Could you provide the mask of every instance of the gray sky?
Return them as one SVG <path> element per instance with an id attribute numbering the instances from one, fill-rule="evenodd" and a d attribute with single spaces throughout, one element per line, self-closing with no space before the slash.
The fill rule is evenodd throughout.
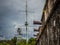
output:
<path id="1" fill-rule="evenodd" d="M 25 3 L 26 0 L 6 0 L 0 0 L 0 35 L 3 35 L 4 39 L 10 39 L 14 37 L 15 35 L 16 33 L 17 35 L 17 28 L 20 27 L 21 27 L 22 31 L 22 34 L 25 34 L 23 36 L 25 39 L 25 35 L 26 31 L 24 26 L 22 28 L 22 24 L 23 26 L 25 22 L 26 15 L 24 14 L 26 13 L 22 11 L 25 11 L 26 7 L 24 6 L 26 6 L 26 2 Z M 28 0 L 27 1 L 28 1 L 28 9 L 27 7 L 28 11 L 32 11 L 33 13 L 28 12 L 28 20 L 29 26 L 35 26 L 33 24 L 33 20 L 37 20 L 40 21 L 42 15 L 42 11 L 45 3 L 45 0 Z M 28 34 L 29 38 L 32 37 L 33 37 L 34 32 L 33 31 L 35 27 L 28 27 Z M 1 38 L 0 37 L 0 39 L 1 39 Z"/>

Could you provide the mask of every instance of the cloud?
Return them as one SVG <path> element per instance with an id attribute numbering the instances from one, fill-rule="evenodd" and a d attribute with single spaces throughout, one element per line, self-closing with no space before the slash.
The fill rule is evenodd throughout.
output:
<path id="1" fill-rule="evenodd" d="M 14 37 L 17 32 L 17 28 L 20 27 L 22 28 L 22 31 L 24 35 L 26 32 L 26 28 L 24 24 L 25 24 L 26 18 L 26 12 L 24 12 L 26 8 L 26 2 L 25 3 L 26 0 L 6 0 L 0 0 L 1 4 L 0 2 L 0 33 L 4 35 L 6 38 L 6 39 L 9 38 L 7 39 Z M 42 13 L 42 10 L 44 6 L 45 1 L 44 0 L 27 0 L 27 1 L 28 1 L 28 20 L 29 26 L 35 26 L 33 24 L 33 20 L 39 20 L 40 21 Z M 29 37 L 32 37 L 34 32 L 33 31 L 34 27 L 28 27 L 28 31 L 29 35 L 28 33 Z M 33 11 L 35 13 L 30 13 L 29 11 Z M 42 3 L 43 3 L 43 4 L 42 5 Z M 24 36 L 23 35 L 23 37 L 24 37 Z"/>
<path id="2" fill-rule="evenodd" d="M 5 38 L 4 37 L 0 37 L 0 40 L 5 40 Z"/>

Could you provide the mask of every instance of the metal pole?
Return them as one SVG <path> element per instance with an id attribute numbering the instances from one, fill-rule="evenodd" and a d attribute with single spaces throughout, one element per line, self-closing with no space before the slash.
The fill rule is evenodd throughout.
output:
<path id="1" fill-rule="evenodd" d="M 27 28 L 28 24 L 27 21 L 25 25 L 26 27 L 26 45 L 28 44 L 28 37 Z"/>
<path id="2" fill-rule="evenodd" d="M 26 45 L 28 44 L 28 38 L 27 29 L 28 25 L 27 18 L 28 13 L 27 12 L 28 12 L 27 9 L 27 0 L 26 0 L 26 20 L 25 24 L 26 28 Z"/>

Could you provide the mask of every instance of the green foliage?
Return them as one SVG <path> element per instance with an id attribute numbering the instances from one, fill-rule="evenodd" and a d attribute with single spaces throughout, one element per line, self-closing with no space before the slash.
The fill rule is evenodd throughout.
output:
<path id="1" fill-rule="evenodd" d="M 35 40 L 37 39 L 33 38 L 30 38 L 28 42 L 30 45 L 35 45 Z"/>
<path id="2" fill-rule="evenodd" d="M 5 42 L 1 43 L 0 44 L 1 45 L 11 45 Z"/>
<path id="3" fill-rule="evenodd" d="M 17 38 L 15 36 L 12 40 L 13 43 L 16 43 L 17 42 Z"/>
<path id="4" fill-rule="evenodd" d="M 11 40 L 13 44 L 11 45 L 16 45 L 17 39 L 16 37 L 15 37 Z"/>
<path id="5" fill-rule="evenodd" d="M 21 41 L 17 41 L 17 38 L 15 37 L 9 41 L 4 41 L 0 43 L 0 45 L 35 45 L 35 39 L 34 38 L 30 38 L 28 41 L 28 44 L 26 44 L 26 40 L 24 39 L 19 40 Z"/>
<path id="6" fill-rule="evenodd" d="M 22 40 L 19 42 L 17 42 L 17 45 L 35 45 L 35 39 L 34 38 L 30 38 L 28 41 L 28 44 L 26 44 L 26 40 Z"/>
<path id="7" fill-rule="evenodd" d="M 1 42 L 0 45 L 3 45 Z"/>
<path id="8" fill-rule="evenodd" d="M 26 40 L 23 39 L 18 42 L 17 41 L 17 45 L 25 45 L 26 44 Z"/>

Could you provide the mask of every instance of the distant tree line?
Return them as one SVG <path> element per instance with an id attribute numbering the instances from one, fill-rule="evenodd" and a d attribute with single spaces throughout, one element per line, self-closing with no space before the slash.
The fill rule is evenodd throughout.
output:
<path id="1" fill-rule="evenodd" d="M 14 39 L 9 40 L 5 40 L 1 41 L 3 40 L 0 41 L 0 45 L 26 45 L 26 40 L 24 39 L 23 39 L 19 41 L 18 42 L 16 37 L 12 38 Z M 27 45 L 35 45 L 36 38 L 35 40 L 35 38 L 31 38 L 28 40 L 28 44 Z"/>

